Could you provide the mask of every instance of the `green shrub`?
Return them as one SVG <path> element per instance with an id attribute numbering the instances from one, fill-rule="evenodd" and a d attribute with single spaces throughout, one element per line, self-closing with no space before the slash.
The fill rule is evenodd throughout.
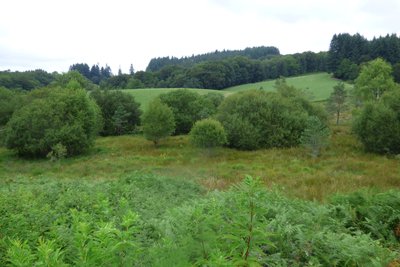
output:
<path id="1" fill-rule="evenodd" d="M 136 128 L 140 123 L 141 110 L 140 109 L 140 104 L 136 102 L 133 96 L 119 91 L 100 90 L 96 90 L 91 93 L 91 97 L 95 100 L 99 107 L 100 107 L 104 122 L 104 126 L 100 133 L 100 134 L 104 136 L 115 135 L 120 135 L 134 132 Z"/>
<path id="2" fill-rule="evenodd" d="M 174 134 L 176 135 L 189 133 L 195 122 L 201 119 L 209 117 L 216 113 L 216 106 L 220 100 L 220 98 L 213 95 L 209 95 L 203 96 L 195 92 L 190 91 L 186 89 L 178 89 L 165 94 L 160 95 L 161 102 L 169 106 L 173 112 L 174 118 L 175 118 L 176 128 Z"/>
<path id="3" fill-rule="evenodd" d="M 145 175 L 136 173 L 111 181 L 97 181 L 93 183 L 84 180 L 72 181 L 45 178 L 31 179 L 26 183 L 11 183 L 8 189 L 0 186 L 0 266 L 65 266 L 133 266 L 153 266 L 145 262 L 148 258 L 147 254 L 148 248 L 156 243 L 161 237 L 155 219 L 162 218 L 166 211 L 171 208 L 182 204 L 204 194 L 203 190 L 193 182 L 151 175 Z"/>
<path id="4" fill-rule="evenodd" d="M 15 112 L 6 126 L 5 133 L 5 143 L 8 148 L 13 149 L 21 156 L 40 157 L 45 157 L 52 149 L 54 145 L 61 144 L 66 148 L 68 156 L 76 155 L 85 151 L 91 147 L 101 125 L 101 119 L 98 106 L 89 98 L 83 89 L 49 89 L 38 92 L 38 97 L 33 97 L 30 103 Z"/>
<path id="5" fill-rule="evenodd" d="M 15 110 L 19 107 L 20 107 L 22 101 L 21 96 L 22 95 L 20 92 L 7 89 L 3 87 L 0 87 L 0 127 L 5 125 L 8 122 L 12 115 Z"/>
<path id="6" fill-rule="evenodd" d="M 326 204 L 285 197 L 283 193 L 267 191 L 260 180 L 248 177 L 229 190 L 211 192 L 207 194 L 196 183 L 178 179 L 136 173 L 110 181 L 71 181 L 42 178 L 30 179 L 28 183 L 20 180 L 0 189 L 0 266 L 208 266 L 386 266 L 399 256 L 399 245 L 393 230 L 399 222 L 400 196 L 398 190 L 377 194 L 366 191 L 336 197 Z"/>
<path id="7" fill-rule="evenodd" d="M 228 139 L 228 145 L 235 148 L 249 150 L 261 148 L 297 146 L 300 142 L 300 137 L 306 126 L 306 122 L 308 115 L 302 106 L 297 104 L 289 98 L 286 98 L 276 93 L 269 93 L 254 90 L 243 92 L 227 97 L 222 103 L 217 114 L 217 118 L 223 125 L 227 133 Z"/>
<path id="8" fill-rule="evenodd" d="M 190 139 L 193 144 L 198 147 L 210 149 L 216 147 L 224 145 L 227 141 L 226 133 L 223 127 L 220 122 L 213 119 L 203 119 L 203 120 L 196 122 L 192 129 L 190 133 Z"/>
<path id="9" fill-rule="evenodd" d="M 243 182 L 226 192 L 214 192 L 207 198 L 194 203 L 189 203 L 178 209 L 169 211 L 168 220 L 164 221 L 161 228 L 164 237 L 160 243 L 152 252 L 157 266 L 166 266 L 172 262 L 177 266 L 341 266 L 385 266 L 399 254 L 384 248 L 380 242 L 370 237 L 367 232 L 363 233 L 354 229 L 341 217 L 335 215 L 335 211 L 342 208 L 342 204 L 334 205 L 322 205 L 312 202 L 286 198 L 282 194 L 265 190 L 260 182 L 248 176 Z"/>
<path id="10" fill-rule="evenodd" d="M 146 139 L 154 142 L 155 145 L 157 145 L 160 139 L 165 138 L 171 135 L 175 128 L 175 123 L 174 116 L 172 110 L 168 106 L 164 104 L 157 98 L 149 104 L 147 109 L 143 115 L 142 121 L 142 125 L 143 133 Z"/>
<path id="11" fill-rule="evenodd" d="M 380 240 L 387 244 L 399 246 L 400 236 L 400 192 L 398 191 L 392 190 L 380 193 L 364 190 L 362 191 L 355 192 L 348 194 L 339 194 L 331 198 L 330 203 L 340 208 L 334 210 L 335 212 L 331 215 L 341 220 L 347 227 L 355 231 L 359 230 L 369 235 L 375 239 Z"/>
<path id="12" fill-rule="evenodd" d="M 367 103 L 363 108 L 360 114 L 355 120 L 353 124 L 353 130 L 367 151 L 378 153 L 400 154 L 400 114 L 399 110 L 395 110 L 383 101 L 373 103 Z M 400 99 L 396 100 L 392 100 L 392 104 L 400 102 Z"/>

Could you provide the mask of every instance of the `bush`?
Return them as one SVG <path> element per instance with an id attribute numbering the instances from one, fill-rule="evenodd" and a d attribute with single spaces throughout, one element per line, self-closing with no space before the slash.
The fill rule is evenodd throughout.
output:
<path id="1" fill-rule="evenodd" d="M 101 125 L 101 119 L 98 106 L 89 98 L 83 89 L 46 89 L 39 92 L 35 93 L 38 97 L 33 97 L 30 103 L 15 112 L 6 126 L 5 133 L 5 143 L 8 148 L 16 150 L 18 154 L 22 156 L 39 157 L 44 157 L 50 152 L 55 145 L 60 144 L 66 148 L 68 156 L 76 155 L 85 151 L 91 147 Z"/>
<path id="2" fill-rule="evenodd" d="M 300 137 L 306 126 L 306 122 L 308 115 L 306 110 L 289 98 L 286 98 L 276 93 L 269 93 L 254 90 L 240 93 L 227 97 L 222 103 L 217 114 L 217 118 L 223 125 L 227 133 L 229 146 L 240 149 L 249 150 L 261 148 L 280 147 L 288 147 L 300 144 Z"/>
<path id="3" fill-rule="evenodd" d="M 173 132 L 175 128 L 175 124 L 174 117 L 172 110 L 166 105 L 160 102 L 159 98 L 155 98 L 148 106 L 148 108 L 143 115 L 143 132 L 146 139 L 154 142 L 155 145 L 157 145 L 160 139 L 170 136 Z"/>
<path id="4" fill-rule="evenodd" d="M 134 132 L 136 127 L 140 124 L 140 117 L 141 115 L 140 104 L 134 100 L 136 99 L 131 95 L 120 91 L 116 91 L 96 90 L 91 93 L 91 96 L 96 102 L 100 108 L 104 121 L 104 126 L 100 133 L 101 135 L 105 136 L 116 135 L 120 135 Z"/>
<path id="5" fill-rule="evenodd" d="M 160 95 L 161 102 L 169 106 L 173 112 L 176 124 L 176 128 L 174 134 L 176 135 L 189 133 L 192 127 L 197 120 L 203 119 L 215 114 L 216 110 L 216 106 L 219 101 L 216 96 L 210 95 L 202 96 L 195 92 L 185 89 L 178 89 L 165 94 Z"/>
<path id="6" fill-rule="evenodd" d="M 195 123 L 190 133 L 190 139 L 193 144 L 198 147 L 211 149 L 212 148 L 224 145 L 227 141 L 226 133 L 223 127 L 220 122 L 213 119 L 205 119 Z"/>
<path id="7" fill-rule="evenodd" d="M 21 104 L 20 102 L 22 101 L 21 97 L 21 93 L 7 89 L 3 87 L 0 87 L 0 126 L 2 126 L 6 124 L 11 117 L 13 113 Z"/>
<path id="8" fill-rule="evenodd" d="M 367 151 L 378 153 L 400 154 L 400 114 L 399 110 L 394 110 L 394 104 L 400 102 L 400 99 L 394 100 L 390 99 L 386 103 L 381 101 L 376 103 L 367 103 L 363 108 L 360 115 L 355 120 L 353 124 L 353 130 Z M 389 106 L 389 102 L 392 102 L 393 106 Z"/>

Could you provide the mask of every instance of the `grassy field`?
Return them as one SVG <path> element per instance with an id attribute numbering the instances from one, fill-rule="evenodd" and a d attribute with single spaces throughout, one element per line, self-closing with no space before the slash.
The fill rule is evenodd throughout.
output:
<path id="1" fill-rule="evenodd" d="M 235 264 L 242 259 L 247 244 L 253 262 L 270 260 L 272 266 L 308 266 L 309 250 L 315 262 L 322 262 L 318 266 L 381 266 L 398 266 L 400 227 L 399 221 L 400 191 L 388 190 L 400 188 L 400 158 L 365 153 L 360 145 L 350 133 L 350 126 L 332 126 L 333 134 L 330 144 L 319 159 L 311 158 L 303 148 L 272 149 L 253 151 L 241 151 L 225 148 L 207 152 L 190 146 L 187 135 L 167 138 L 157 148 L 140 135 L 98 138 L 94 147 L 88 154 L 52 162 L 48 160 L 21 159 L 5 148 L 0 148 L 0 266 L 198 266 L 199 261 L 206 262 L 203 266 L 251 266 Z M 256 240 L 251 246 L 243 240 L 250 236 Z M 350 195 L 336 195 L 361 190 Z M 216 252 L 219 258 L 208 257 Z M 260 179 L 250 179 L 247 174 Z"/>
<path id="2" fill-rule="evenodd" d="M 127 89 L 122 92 L 126 92 L 134 96 L 135 98 L 141 105 L 142 110 L 145 110 L 149 102 L 161 94 L 170 92 L 171 91 L 179 89 L 177 88 L 148 88 L 144 89 Z M 204 89 L 187 89 L 196 92 L 200 94 L 205 94 L 211 92 L 215 92 L 220 93 L 226 96 L 233 93 L 227 91 L 223 91 Z"/>
<path id="3" fill-rule="evenodd" d="M 247 174 L 256 177 L 260 177 L 267 187 L 275 186 L 282 189 L 285 194 L 305 199 L 322 200 L 333 193 L 353 191 L 365 187 L 383 190 L 391 188 L 400 188 L 400 168 L 399 159 L 365 153 L 360 145 L 351 134 L 348 126 L 336 126 L 332 129 L 334 133 L 330 145 L 321 158 L 314 159 L 307 155 L 303 148 L 273 149 L 247 152 L 224 148 L 218 149 L 211 155 L 205 153 L 201 150 L 194 148 L 189 144 L 187 136 L 180 136 L 172 137 L 162 142 L 160 148 L 155 148 L 151 142 L 147 141 L 141 136 L 127 136 L 99 138 L 94 149 L 87 155 L 62 160 L 54 163 L 47 160 L 27 160 L 18 158 L 10 151 L 0 147 L 0 184 L 22 183 L 44 177 L 51 177 L 55 179 L 98 181 L 118 179 L 129 173 L 136 172 L 149 173 L 193 181 L 211 190 L 216 189 L 225 189 L 230 185 L 243 179 Z"/>
<path id="4" fill-rule="evenodd" d="M 310 96 L 313 101 L 321 101 L 327 99 L 332 91 L 334 86 L 338 83 L 338 80 L 332 78 L 330 74 L 326 73 L 318 73 L 301 76 L 286 78 L 287 83 L 301 89 L 305 90 Z M 245 84 L 221 90 L 199 89 L 188 89 L 201 94 L 205 94 L 211 92 L 217 92 L 227 96 L 236 92 L 262 88 L 263 90 L 270 91 L 276 90 L 274 89 L 275 79 L 261 82 L 249 84 Z M 161 94 L 169 92 L 179 88 L 147 88 L 145 89 L 125 89 L 124 91 L 134 96 L 135 98 L 141 105 L 142 110 L 145 110 L 150 101 Z M 350 89 L 352 86 L 347 83 L 345 88 Z"/>
<path id="5" fill-rule="evenodd" d="M 309 93 L 314 101 L 319 101 L 327 99 L 332 91 L 334 86 L 338 83 L 338 80 L 332 78 L 330 74 L 326 73 L 318 73 L 314 74 L 310 74 L 302 76 L 292 77 L 286 78 L 287 83 L 296 87 L 297 88 L 302 89 Z M 274 89 L 275 80 L 270 80 L 251 84 L 246 84 L 228 88 L 223 91 L 234 92 L 255 89 L 261 89 L 268 91 L 273 91 Z M 351 85 L 346 84 L 346 88 L 351 88 Z"/>

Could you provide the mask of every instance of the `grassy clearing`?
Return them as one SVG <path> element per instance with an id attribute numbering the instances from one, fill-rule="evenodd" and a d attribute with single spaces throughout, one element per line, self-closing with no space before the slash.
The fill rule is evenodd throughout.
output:
<path id="1" fill-rule="evenodd" d="M 338 83 L 338 80 L 331 77 L 331 75 L 327 73 L 316 73 L 302 76 L 286 78 L 287 83 L 296 87 L 304 90 L 310 93 L 314 101 L 319 101 L 327 99 L 332 91 L 334 86 Z M 267 80 L 269 81 L 257 82 L 259 83 L 246 84 L 228 88 L 223 91 L 236 92 L 247 90 L 256 89 L 261 89 L 268 91 L 272 91 L 276 89 L 274 89 L 275 80 Z M 347 84 L 346 87 L 351 89 L 351 85 Z"/>
<path id="2" fill-rule="evenodd" d="M 247 174 L 261 178 L 267 187 L 278 187 L 289 196 L 299 197 L 303 199 L 323 200 L 332 193 L 353 191 L 362 188 L 376 188 L 381 191 L 391 188 L 400 188 L 400 165 L 399 159 L 365 153 L 360 145 L 351 134 L 348 126 L 339 126 L 332 129 L 334 133 L 330 145 L 320 158 L 314 159 L 307 155 L 303 148 L 274 149 L 254 151 L 241 151 L 225 148 L 217 149 L 211 155 L 193 147 L 189 144 L 187 136 L 176 136 L 162 142 L 160 147 L 156 148 L 141 136 L 127 136 L 99 138 L 94 149 L 87 155 L 69 159 L 64 159 L 55 163 L 44 160 L 29 160 L 19 159 L 6 149 L 0 147 L 0 182 L 4 185 L 51 177 L 55 179 L 71 180 L 101 181 L 118 179 L 129 173 L 136 172 L 159 174 L 165 176 L 194 181 L 211 190 L 216 189 L 224 189 L 233 183 L 240 181 Z"/>
<path id="3" fill-rule="evenodd" d="M 142 110 L 145 110 L 149 102 L 153 99 L 157 97 L 161 94 L 180 89 L 181 88 L 148 88 L 144 89 L 127 89 L 122 92 L 126 92 L 134 96 L 135 98 L 141 105 Z M 188 90 L 194 91 L 200 94 L 206 94 L 211 92 L 215 92 L 223 94 L 225 96 L 226 96 L 232 93 L 230 92 L 221 91 L 217 90 L 201 89 L 196 89 L 188 88 Z"/>
<path id="4" fill-rule="evenodd" d="M 332 91 L 334 86 L 338 83 L 337 79 L 332 78 L 330 74 L 326 73 L 318 73 L 301 76 L 286 78 L 288 84 L 304 90 L 309 93 L 313 101 L 321 101 L 327 99 Z M 261 82 L 249 84 L 245 84 L 221 90 L 200 89 L 188 88 L 188 90 L 192 90 L 200 94 L 205 94 L 211 92 L 215 92 L 220 93 L 226 96 L 236 92 L 262 88 L 267 91 L 273 91 L 274 90 L 275 79 Z M 180 88 L 148 88 L 144 89 L 125 89 L 124 91 L 134 96 L 135 98 L 141 105 L 142 110 L 145 110 L 150 101 L 161 94 L 169 92 Z M 347 90 L 353 86 L 346 84 Z"/>

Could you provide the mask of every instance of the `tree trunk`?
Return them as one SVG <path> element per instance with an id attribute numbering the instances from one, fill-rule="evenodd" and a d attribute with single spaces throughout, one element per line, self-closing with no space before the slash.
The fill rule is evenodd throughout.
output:
<path id="1" fill-rule="evenodd" d="M 339 125 L 340 112 L 341 111 L 337 110 L 337 118 L 336 125 Z"/>

